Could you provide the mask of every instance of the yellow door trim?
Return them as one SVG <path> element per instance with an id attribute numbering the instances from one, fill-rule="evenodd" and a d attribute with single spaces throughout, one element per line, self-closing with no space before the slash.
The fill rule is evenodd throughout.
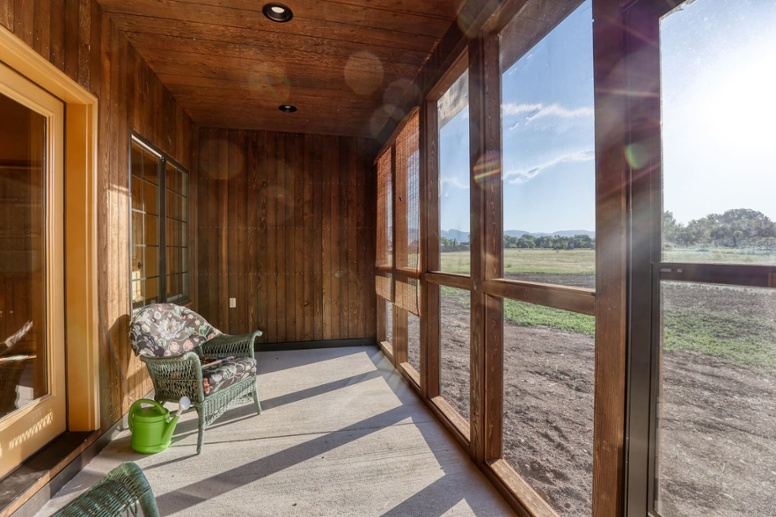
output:
<path id="1" fill-rule="evenodd" d="M 71 431 L 86 431 L 100 428 L 98 313 L 97 208 L 97 126 L 98 103 L 95 97 L 25 44 L 6 28 L 0 25 L 0 60 L 65 103 L 65 211 L 64 250 L 66 267 L 64 275 L 66 297 L 65 302 L 65 325 L 67 381 L 67 428 Z"/>

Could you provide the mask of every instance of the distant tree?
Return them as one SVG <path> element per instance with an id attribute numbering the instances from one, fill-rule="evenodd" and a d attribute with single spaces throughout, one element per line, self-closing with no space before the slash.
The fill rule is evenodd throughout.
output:
<path id="1" fill-rule="evenodd" d="M 518 238 L 514 236 L 512 236 L 505 234 L 504 237 L 504 243 L 503 245 L 505 249 L 512 248 L 517 248 L 518 246 Z"/>
<path id="2" fill-rule="evenodd" d="M 666 244 L 684 247 L 710 246 L 715 247 L 773 247 L 776 243 L 776 224 L 761 212 L 749 209 L 732 209 L 720 214 L 710 214 L 697 220 L 692 220 L 685 226 L 677 222 L 671 212 L 664 212 L 663 217 L 663 239 Z"/>
<path id="3" fill-rule="evenodd" d="M 683 225 L 677 222 L 672 212 L 670 211 L 664 211 L 663 216 L 662 235 L 664 244 L 670 247 L 680 245 L 682 238 L 682 233 L 685 229 Z"/>
<path id="4" fill-rule="evenodd" d="M 523 234 L 517 241 L 517 247 L 524 249 L 531 249 L 536 247 L 535 239 L 532 235 L 528 234 Z"/>

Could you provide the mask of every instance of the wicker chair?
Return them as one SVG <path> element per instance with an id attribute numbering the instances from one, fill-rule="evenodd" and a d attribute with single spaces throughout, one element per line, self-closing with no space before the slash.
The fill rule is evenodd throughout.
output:
<path id="1" fill-rule="evenodd" d="M 160 516 L 153 494 L 145 476 L 140 468 L 132 462 L 126 462 L 115 468 L 102 479 L 54 514 L 53 517 L 73 517 L 86 516 L 109 517 L 124 515 L 138 516 L 138 508 L 145 517 L 156 517 Z"/>
<path id="2" fill-rule="evenodd" d="M 262 333 L 258 331 L 243 335 L 227 335 L 214 328 L 201 316 L 188 308 L 168 303 L 148 305 L 135 312 L 130 327 L 130 341 L 135 352 L 146 365 L 154 386 L 154 398 L 159 402 L 178 402 L 184 395 L 190 399 L 192 408 L 198 412 L 198 432 L 197 455 L 201 452 L 204 430 L 227 410 L 232 404 L 252 397 L 257 413 L 261 413 L 256 380 L 256 362 L 254 356 L 254 341 Z"/>

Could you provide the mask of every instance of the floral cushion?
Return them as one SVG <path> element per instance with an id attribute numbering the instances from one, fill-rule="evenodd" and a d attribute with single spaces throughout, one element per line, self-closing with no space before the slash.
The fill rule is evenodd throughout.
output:
<path id="1" fill-rule="evenodd" d="M 202 371 L 204 394 L 207 395 L 232 385 L 247 377 L 255 377 L 257 369 L 255 359 L 251 358 L 239 358 L 237 359 L 231 359 L 220 363 L 216 366 L 211 366 L 203 365 Z"/>
<path id="2" fill-rule="evenodd" d="M 161 357 L 177 356 L 201 346 L 205 342 L 221 334 L 221 332 L 208 323 L 203 317 L 188 308 L 169 303 L 149 305 L 140 309 L 134 314 L 130 327 L 130 340 L 135 353 L 141 355 Z"/>

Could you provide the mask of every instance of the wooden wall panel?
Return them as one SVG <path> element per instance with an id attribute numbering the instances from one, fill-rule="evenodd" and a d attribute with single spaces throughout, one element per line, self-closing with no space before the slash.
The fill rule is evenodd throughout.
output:
<path id="1" fill-rule="evenodd" d="M 189 116 L 182 110 L 111 20 L 93 0 L 0 0 L 0 23 L 58 68 L 99 99 L 97 166 L 99 291 L 101 427 L 105 431 L 126 412 L 133 401 L 149 392 L 151 384 L 144 367 L 133 355 L 127 338 L 130 309 L 128 251 L 129 247 L 128 168 L 129 135 L 132 130 L 189 169 L 192 149 L 191 139 L 196 136 Z"/>
<path id="2" fill-rule="evenodd" d="M 372 141 L 354 138 L 205 128 L 200 131 L 197 181 L 198 245 L 196 255 L 199 262 L 200 275 L 197 311 L 225 332 L 235 333 L 260 328 L 263 332 L 262 342 L 284 342 L 375 337 L 373 246 L 375 186 L 372 161 L 376 147 Z M 236 298 L 237 308 L 228 308 L 228 298 Z"/>

